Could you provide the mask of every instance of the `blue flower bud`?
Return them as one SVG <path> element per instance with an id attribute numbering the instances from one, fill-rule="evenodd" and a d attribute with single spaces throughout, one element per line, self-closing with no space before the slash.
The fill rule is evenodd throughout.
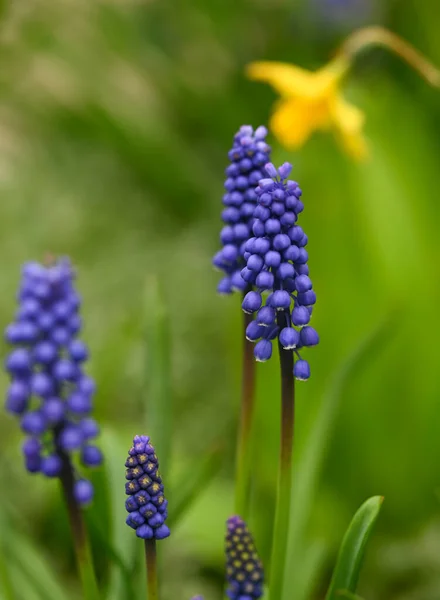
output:
<path id="1" fill-rule="evenodd" d="M 294 375 L 297 380 L 304 381 L 310 378 L 310 367 L 307 361 L 300 359 L 295 362 L 294 367 Z"/>
<path id="2" fill-rule="evenodd" d="M 260 272 L 264 264 L 263 258 L 257 254 L 253 254 L 248 258 L 247 263 L 247 268 L 253 271 Z"/>
<path id="3" fill-rule="evenodd" d="M 313 346 L 319 344 L 319 336 L 315 329 L 309 326 L 305 326 L 307 327 L 303 327 L 300 333 L 300 337 L 302 346 Z"/>
<path id="4" fill-rule="evenodd" d="M 298 326 L 302 326 L 308 324 L 310 320 L 310 316 L 309 312 L 306 307 L 302 306 L 295 306 L 292 312 L 292 316 L 291 317 L 293 325 Z"/>
<path id="5" fill-rule="evenodd" d="M 249 269 L 248 267 L 244 267 L 241 271 L 240 273 L 243 280 L 248 283 L 251 284 L 255 282 L 257 274 L 254 270 Z"/>
<path id="6" fill-rule="evenodd" d="M 273 186 L 273 184 L 272 179 L 276 179 L 278 177 L 278 173 L 276 168 L 275 167 L 272 163 L 268 162 L 265 166 L 264 169 L 267 174 L 271 179 L 269 180 L 262 180 L 265 181 L 269 181 L 272 186 Z"/>
<path id="7" fill-rule="evenodd" d="M 286 162 L 278 168 L 278 173 L 281 179 L 283 180 L 288 178 L 292 170 L 292 166 L 290 163 Z"/>
<path id="8" fill-rule="evenodd" d="M 284 290 L 276 290 L 273 294 L 271 301 L 271 306 L 278 310 L 283 310 L 289 308 L 291 303 L 291 298 L 288 292 Z"/>
<path id="9" fill-rule="evenodd" d="M 287 233 L 289 237 L 292 242 L 297 244 L 303 237 L 304 233 L 301 227 L 297 225 L 295 225 L 289 229 Z"/>
<path id="10" fill-rule="evenodd" d="M 35 345 L 33 353 L 33 359 L 38 362 L 44 365 L 48 365 L 52 363 L 57 358 L 58 354 L 58 350 L 56 346 L 52 342 L 46 341 L 42 341 Z"/>
<path id="11" fill-rule="evenodd" d="M 282 217 L 283 216 L 285 212 L 285 208 L 283 203 L 281 202 L 273 202 L 271 208 L 272 214 L 276 216 L 276 217 Z M 280 219 L 280 225 L 282 224 L 281 219 L 281 218 Z"/>
<path id="12" fill-rule="evenodd" d="M 279 234 L 274 237 L 273 242 L 273 246 L 276 250 L 281 251 L 287 249 L 290 245 L 291 243 L 288 235 L 284 234 Z"/>
<path id="13" fill-rule="evenodd" d="M 38 411 L 33 411 L 25 414 L 22 418 L 21 423 L 21 427 L 24 432 L 33 435 L 39 436 L 46 432 L 46 421 L 42 413 Z"/>
<path id="14" fill-rule="evenodd" d="M 255 291 L 251 291 L 246 294 L 242 303 L 242 308 L 244 312 L 248 313 L 252 313 L 257 311 L 261 307 L 262 301 L 261 294 Z"/>
<path id="15" fill-rule="evenodd" d="M 28 372 L 31 366 L 31 359 L 30 354 L 27 350 L 23 349 L 17 349 L 10 353 L 6 360 L 6 369 L 11 373 L 18 375 Z"/>
<path id="16" fill-rule="evenodd" d="M 253 252 L 257 254 L 264 255 L 270 250 L 270 242 L 268 239 L 264 238 L 256 238 L 253 245 Z"/>
<path id="17" fill-rule="evenodd" d="M 221 279 L 217 286 L 217 292 L 220 294 L 230 294 L 232 290 L 232 285 L 231 278 L 229 277 L 223 277 L 225 278 Z"/>
<path id="18" fill-rule="evenodd" d="M 307 292 L 312 289 L 312 283 L 310 279 L 307 275 L 298 275 L 295 279 L 295 285 L 298 292 L 301 293 Z"/>
<path id="19" fill-rule="evenodd" d="M 41 408 L 41 412 L 49 424 L 53 425 L 57 424 L 63 420 L 65 415 L 66 405 L 60 398 L 52 397 L 45 400 Z"/>
<path id="20" fill-rule="evenodd" d="M 304 248 L 300 248 L 299 251 L 299 255 L 296 262 L 299 264 L 303 264 L 307 263 L 308 259 L 308 254 L 306 250 Z"/>
<path id="21" fill-rule="evenodd" d="M 298 302 L 302 305 L 306 306 L 310 306 L 316 303 L 316 293 L 312 290 L 311 290 L 298 294 Z"/>
<path id="22" fill-rule="evenodd" d="M 286 280 L 286 279 L 294 277 L 295 273 L 295 270 L 292 264 L 285 262 L 287 263 L 281 263 L 276 272 L 277 277 L 281 280 Z"/>
<path id="23" fill-rule="evenodd" d="M 276 314 L 274 309 L 268 306 L 264 306 L 258 311 L 256 321 L 260 326 L 267 327 L 275 323 L 276 318 Z"/>
<path id="24" fill-rule="evenodd" d="M 271 211 L 267 208 L 261 205 L 258 205 L 255 209 L 253 215 L 255 219 L 259 219 L 261 222 L 265 222 L 270 217 L 271 213 Z"/>
<path id="25" fill-rule="evenodd" d="M 283 348 L 287 350 L 296 348 L 298 346 L 300 339 L 300 333 L 295 329 L 291 327 L 286 327 L 281 330 L 279 336 L 279 340 Z"/>
<path id="26" fill-rule="evenodd" d="M 292 244 L 287 248 L 284 251 L 283 255 L 285 259 L 295 263 L 297 259 L 298 259 L 300 250 L 299 249 L 296 245 Z"/>
<path id="27" fill-rule="evenodd" d="M 267 208 L 270 207 L 270 206 L 272 202 L 272 198 L 271 194 L 267 193 L 262 193 L 264 194 L 261 194 L 258 201 L 260 206 Z"/>
<path id="28" fill-rule="evenodd" d="M 103 457 L 102 453 L 98 447 L 90 445 L 86 445 L 82 447 L 81 453 L 81 457 L 82 463 L 86 466 L 92 467 L 101 465 L 103 461 Z"/>
<path id="29" fill-rule="evenodd" d="M 279 252 L 272 250 L 271 250 L 266 253 L 265 258 L 265 263 L 267 267 L 277 268 L 280 265 L 281 261 L 281 256 Z"/>
<path id="30" fill-rule="evenodd" d="M 252 230 L 254 235 L 260 237 L 264 236 L 265 234 L 265 225 L 262 221 L 257 220 L 253 223 Z"/>
<path id="31" fill-rule="evenodd" d="M 274 276 L 271 272 L 267 271 L 263 271 L 258 274 L 258 275 L 256 279 L 256 284 L 259 289 L 266 290 L 273 288 Z"/>
<path id="32" fill-rule="evenodd" d="M 254 350 L 254 356 L 258 362 L 264 362 L 270 359 L 272 352 L 272 344 L 269 340 L 263 339 L 256 343 Z"/>
<path id="33" fill-rule="evenodd" d="M 280 222 L 278 219 L 270 218 L 265 222 L 264 229 L 267 235 L 272 235 L 277 234 L 280 232 L 281 228 Z"/>
<path id="34" fill-rule="evenodd" d="M 309 275 L 309 268 L 307 264 L 298 264 L 300 265 L 296 265 L 296 271 L 298 275 Z"/>
<path id="35" fill-rule="evenodd" d="M 82 479 L 75 482 L 74 487 L 74 496 L 76 500 L 79 504 L 84 505 L 88 504 L 92 501 L 94 493 L 93 486 L 89 480 Z"/>
<path id="36" fill-rule="evenodd" d="M 42 458 L 41 463 L 41 472 L 48 477 L 54 477 L 58 476 L 61 472 L 62 468 L 62 460 L 57 454 L 53 454 Z"/>
<path id="37" fill-rule="evenodd" d="M 27 384 L 19 380 L 15 380 L 10 385 L 7 393 L 6 404 L 6 408 L 9 412 L 20 415 L 27 409 L 29 401 L 30 396 L 29 391 Z"/>

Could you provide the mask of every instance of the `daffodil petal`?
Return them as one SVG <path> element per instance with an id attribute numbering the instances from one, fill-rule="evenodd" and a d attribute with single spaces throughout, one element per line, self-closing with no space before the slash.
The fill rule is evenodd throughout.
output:
<path id="1" fill-rule="evenodd" d="M 322 115 L 316 113 L 310 103 L 297 99 L 289 99 L 287 100 L 281 100 L 276 107 L 271 119 L 270 125 L 271 129 L 281 144 L 290 149 L 294 149 L 303 145 L 316 128 L 322 127 Z"/>
<path id="2" fill-rule="evenodd" d="M 288 97 L 302 95 L 303 91 L 309 89 L 313 84 L 314 74 L 301 68 L 285 63 L 265 61 L 249 63 L 246 68 L 246 74 L 251 79 L 265 82 L 271 85 L 281 96 Z"/>
<path id="3" fill-rule="evenodd" d="M 366 142 L 362 132 L 365 120 L 365 116 L 363 112 L 355 106 L 349 103 L 340 95 L 335 95 L 331 104 L 331 113 L 336 132 L 346 152 L 356 160 L 362 160 L 367 157 L 368 151 Z"/>

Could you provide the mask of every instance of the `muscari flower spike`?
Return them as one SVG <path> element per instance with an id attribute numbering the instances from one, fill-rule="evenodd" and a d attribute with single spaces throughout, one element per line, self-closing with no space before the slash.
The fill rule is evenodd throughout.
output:
<path id="1" fill-rule="evenodd" d="M 316 298 L 309 275 L 308 254 L 305 247 L 309 239 L 297 223 L 299 213 L 303 211 L 304 206 L 300 198 L 302 193 L 297 183 L 287 179 L 293 166 L 286 162 L 277 170 L 271 162 L 264 167 L 269 178 L 261 179 L 257 188 L 258 204 L 254 213 L 253 236 L 246 242 L 244 256 L 247 265 L 241 271 L 242 279 L 258 288 L 247 293 L 242 304 L 243 311 L 250 313 L 257 313 L 256 318 L 247 326 L 246 335 L 248 340 L 255 342 L 254 355 L 258 361 L 267 361 L 272 355 L 272 340 L 278 337 L 281 345 L 284 349 L 293 349 L 299 358 L 294 365 L 294 376 L 300 380 L 307 380 L 310 376 L 310 368 L 308 362 L 302 359 L 297 350 L 318 344 L 319 336 L 309 323 Z M 270 292 L 263 305 L 262 292 Z"/>
<path id="2" fill-rule="evenodd" d="M 257 202 L 255 188 L 259 180 L 263 177 L 262 168 L 270 159 L 270 146 L 264 141 L 268 131 L 262 125 L 255 130 L 250 126 L 242 126 L 234 138 L 233 146 L 228 155 L 231 163 L 226 170 L 226 180 L 224 185 L 226 192 L 223 197 L 223 203 L 225 207 L 222 213 L 222 219 L 225 224 L 221 232 L 220 237 L 223 248 L 213 257 L 213 265 L 225 273 L 217 288 L 218 292 L 224 294 L 230 294 L 233 290 L 244 291 L 247 287 L 247 283 L 242 279 L 240 272 L 245 264 L 243 256 L 245 241 L 250 238 L 253 219 L 253 215 Z"/>
<path id="3" fill-rule="evenodd" d="M 142 435 L 136 435 L 133 440 L 133 445 L 129 451 L 129 455 L 125 463 L 127 483 L 125 487 L 128 497 L 125 504 L 126 508 L 129 513 L 125 522 L 135 530 L 138 537 L 144 539 L 162 539 L 170 536 L 170 531 L 165 522 L 167 518 L 167 501 L 164 496 L 164 490 L 161 478 L 158 471 L 159 464 L 154 448 L 150 443 L 150 437 Z"/>
<path id="4" fill-rule="evenodd" d="M 48 477 L 58 477 L 63 469 L 63 460 L 70 461 L 74 454 L 78 453 L 84 466 L 92 467 L 100 465 L 102 461 L 101 451 L 89 442 L 98 435 L 98 425 L 89 415 L 92 409 L 92 400 L 95 389 L 95 382 L 84 373 L 83 364 L 88 357 L 87 347 L 77 337 L 81 327 L 81 320 L 78 313 L 81 301 L 73 285 L 74 271 L 68 259 L 61 259 L 47 266 L 34 262 L 26 263 L 22 270 L 22 280 L 18 295 L 19 306 L 14 322 L 7 327 L 5 333 L 6 340 L 15 347 L 6 358 L 6 368 L 12 379 L 6 395 L 6 410 L 20 417 L 21 428 L 27 437 L 22 447 L 27 470 L 31 473 L 39 472 Z M 74 496 L 80 504 L 88 503 L 93 497 L 93 484 L 75 474 Z"/>
<path id="5" fill-rule="evenodd" d="M 238 516 L 234 516 L 229 518 L 227 522 L 226 543 L 226 577 L 228 585 L 227 594 L 230 600 L 248 600 L 257 599 L 261 597 L 263 593 L 263 584 L 264 576 L 263 567 L 255 548 L 254 542 L 245 522 Z"/>

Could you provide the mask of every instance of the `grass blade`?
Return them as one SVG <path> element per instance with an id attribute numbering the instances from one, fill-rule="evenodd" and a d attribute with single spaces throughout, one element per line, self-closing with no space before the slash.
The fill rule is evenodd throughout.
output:
<path id="1" fill-rule="evenodd" d="M 315 422 L 308 439 L 303 452 L 296 466 L 296 473 L 293 478 L 289 540 L 287 556 L 287 564 L 291 566 L 286 571 L 283 598 L 287 600 L 293 590 L 297 590 L 297 581 L 301 581 L 305 542 L 305 532 L 312 506 L 326 449 L 333 427 L 344 388 L 358 368 L 364 364 L 374 349 L 376 354 L 379 348 L 390 339 L 389 331 L 395 322 L 395 318 L 388 318 L 382 322 L 360 342 L 344 361 L 336 373 L 324 397 Z M 305 600 L 306 596 L 295 595 L 295 600 Z"/>
<path id="2" fill-rule="evenodd" d="M 169 462 L 171 449 L 172 427 L 172 421 L 171 358 L 169 320 L 168 312 L 165 306 L 157 277 L 149 277 L 146 284 L 145 297 L 145 310 L 144 331 L 146 351 L 146 375 L 145 392 L 148 422 L 149 426 L 145 433 L 151 437 L 159 459 L 162 476 L 166 480 L 166 472 L 169 467 Z"/>
<path id="3" fill-rule="evenodd" d="M 352 520 L 343 539 L 329 589 L 326 596 L 326 600 L 337 600 L 341 597 L 340 592 L 345 593 L 345 591 L 355 594 L 360 571 L 362 565 L 366 547 L 374 525 L 378 517 L 383 500 L 382 496 L 376 496 L 367 500 L 358 510 Z"/>

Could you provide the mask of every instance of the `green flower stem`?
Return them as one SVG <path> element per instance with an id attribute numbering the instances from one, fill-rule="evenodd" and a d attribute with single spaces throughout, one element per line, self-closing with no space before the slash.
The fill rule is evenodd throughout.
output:
<path id="1" fill-rule="evenodd" d="M 280 600 L 282 596 L 288 538 L 291 492 L 292 466 L 292 458 L 294 431 L 294 380 L 293 371 L 294 359 L 292 350 L 284 350 L 278 342 L 280 359 L 281 377 L 281 421 L 280 452 L 277 497 L 270 569 L 270 600 Z M 278 325 L 282 328 L 287 320 L 283 310 L 278 313 Z"/>
<path id="2" fill-rule="evenodd" d="M 147 596 L 148 600 L 158 600 L 158 589 L 157 566 L 156 539 L 151 539 L 145 540 L 145 555 L 146 563 L 147 585 Z"/>
<path id="3" fill-rule="evenodd" d="M 252 451 L 252 438 L 251 434 L 255 400 L 255 361 L 253 353 L 254 344 L 246 339 L 246 329 L 248 325 L 252 320 L 252 316 L 243 312 L 243 341 L 242 382 L 241 409 L 237 444 L 236 477 L 235 512 L 244 519 L 247 518 L 250 490 Z"/>
<path id="4" fill-rule="evenodd" d="M 64 498 L 67 508 L 70 525 L 75 551 L 78 569 L 82 585 L 83 593 L 84 600 L 99 600 L 100 596 L 93 565 L 93 561 L 87 535 L 84 519 L 81 509 L 74 496 L 74 478 L 72 466 L 68 456 L 58 448 L 58 452 L 63 462 L 63 467 L 60 477 Z"/>

